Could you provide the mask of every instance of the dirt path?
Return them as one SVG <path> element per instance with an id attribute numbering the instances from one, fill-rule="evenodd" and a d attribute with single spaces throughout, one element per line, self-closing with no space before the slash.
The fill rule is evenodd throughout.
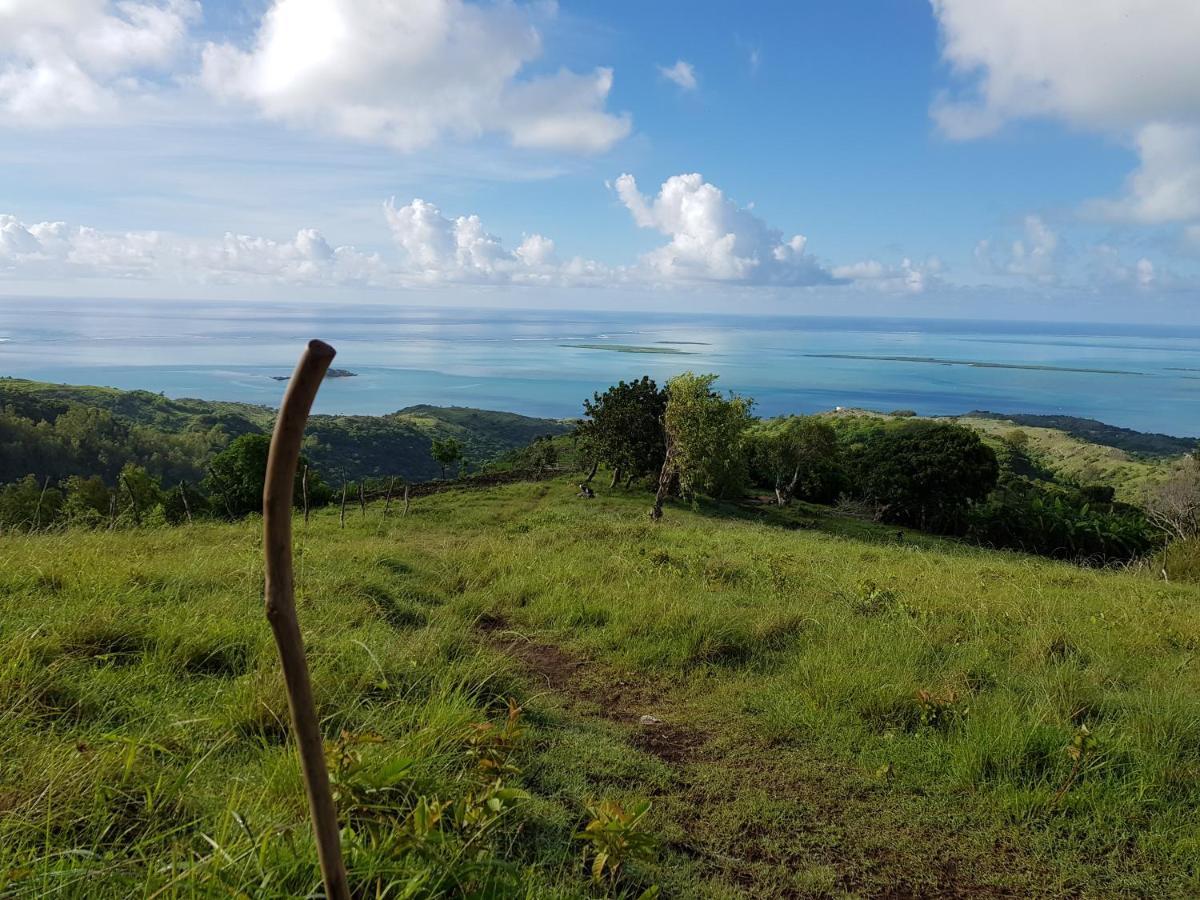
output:
<path id="1" fill-rule="evenodd" d="M 905 820 L 903 810 L 888 807 L 886 786 L 866 787 L 844 764 L 818 760 L 798 749 L 770 746 L 736 729 L 704 729 L 680 720 L 670 687 L 619 673 L 561 647 L 522 634 L 500 618 L 485 616 L 475 624 L 483 642 L 513 658 L 529 679 L 561 701 L 572 715 L 619 724 L 630 746 L 660 759 L 675 772 L 675 791 L 656 798 L 656 806 L 684 825 L 664 849 L 689 862 L 704 878 L 750 897 L 822 897 L 935 898 L 1062 897 L 1070 894 L 1050 888 L 1051 878 L 1040 876 L 1010 847 L 998 844 L 984 855 L 963 847 L 955 838 L 956 823 L 947 821 L 944 829 Z M 797 888 L 796 870 L 806 868 L 825 877 Z M 739 802 L 755 813 L 743 824 L 728 809 Z"/>

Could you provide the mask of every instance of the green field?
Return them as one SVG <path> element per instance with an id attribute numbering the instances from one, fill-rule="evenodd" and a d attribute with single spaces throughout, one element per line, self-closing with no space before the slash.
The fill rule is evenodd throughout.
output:
<path id="1" fill-rule="evenodd" d="M 979 549 L 835 517 L 828 510 L 669 505 L 663 523 L 651 525 L 645 492 L 606 492 L 586 502 L 565 479 L 419 497 L 406 517 L 374 504 L 339 529 L 336 510 L 320 510 L 296 535 L 298 596 L 325 732 L 344 763 L 337 780 L 352 878 L 362 896 L 636 896 L 653 885 L 670 897 L 860 896 L 1195 896 L 1200 890 L 1200 588 Z M 258 520 L 238 524 L 0 537 L 0 896 L 302 896 L 319 885 L 281 681 L 263 610 Z M 627 860 L 618 879 L 591 885 L 584 842 L 573 837 L 603 800 L 652 802 L 645 826 L 658 843 L 651 858 Z M 515 789 L 482 824 L 418 828 L 442 801 L 475 811 L 494 770 Z M 523 706 L 521 734 L 473 726 L 504 721 L 509 697 Z M 502 760 L 485 774 L 480 759 Z"/>

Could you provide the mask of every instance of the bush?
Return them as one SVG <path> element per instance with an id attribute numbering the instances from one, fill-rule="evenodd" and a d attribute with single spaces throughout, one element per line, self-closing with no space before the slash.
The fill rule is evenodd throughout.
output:
<path id="1" fill-rule="evenodd" d="M 1092 486 L 1081 488 L 1036 481 L 1009 475 L 984 503 L 974 506 L 969 513 L 968 537 L 976 542 L 1060 558 L 1104 563 L 1131 560 L 1148 553 L 1158 542 L 1156 533 L 1142 512 L 1135 507 L 1113 501 L 1111 488 Z"/>
<path id="2" fill-rule="evenodd" d="M 959 425 L 929 421 L 908 421 L 877 423 L 865 427 L 858 423 L 846 432 L 852 443 L 845 449 L 850 493 L 875 505 L 879 519 L 940 533 L 961 534 L 967 527 L 967 514 L 973 502 L 984 500 L 998 481 L 999 467 L 995 453 L 971 430 Z"/>

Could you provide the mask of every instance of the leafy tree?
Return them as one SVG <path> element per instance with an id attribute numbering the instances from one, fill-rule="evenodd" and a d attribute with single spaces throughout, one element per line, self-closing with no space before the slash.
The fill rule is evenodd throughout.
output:
<path id="1" fill-rule="evenodd" d="M 551 468 L 557 465 L 559 456 L 557 446 L 554 442 L 552 437 L 547 435 L 535 439 L 529 447 L 525 449 L 523 456 L 529 466 L 535 469 L 536 477 L 540 478 L 547 468 Z"/>
<path id="2" fill-rule="evenodd" d="M 675 481 L 686 496 L 701 493 L 717 497 L 728 496 L 743 488 L 747 473 L 743 443 L 745 433 L 751 422 L 750 412 L 753 401 L 731 393 L 727 398 L 712 389 L 717 375 L 698 375 L 688 372 L 671 379 L 667 386 L 668 400 L 664 418 L 666 449 L 654 506 L 651 515 L 655 519 L 661 518 L 661 506 Z"/>
<path id="3" fill-rule="evenodd" d="M 836 432 L 828 423 L 817 417 L 789 416 L 759 423 L 747 435 L 751 472 L 757 482 L 774 489 L 778 505 L 785 505 L 797 494 L 812 500 L 833 500 L 840 477 L 838 465 L 839 451 Z"/>
<path id="4" fill-rule="evenodd" d="M 141 524 L 145 517 L 159 511 L 162 503 L 162 491 L 160 481 L 150 474 L 142 467 L 132 463 L 126 463 L 122 469 L 119 478 L 121 496 L 129 505 L 129 510 L 136 524 Z"/>
<path id="5" fill-rule="evenodd" d="M 87 478 L 73 474 L 65 483 L 65 498 L 63 508 L 63 517 L 72 525 L 95 526 L 108 520 L 112 511 L 113 493 L 100 476 L 96 475 Z"/>
<path id="6" fill-rule="evenodd" d="M 270 436 L 262 434 L 246 434 L 237 438 L 223 451 L 213 458 L 203 483 L 205 488 L 212 497 L 212 506 L 215 511 L 222 511 L 230 517 L 236 517 L 261 510 L 270 441 Z M 318 505 L 328 501 L 329 490 L 310 468 L 308 477 L 310 505 Z M 298 466 L 294 489 L 294 505 L 302 504 L 302 479 L 307 460 L 302 456 Z"/>
<path id="7" fill-rule="evenodd" d="M 586 452 L 612 470 L 612 486 L 616 485 L 623 475 L 630 479 L 650 475 L 661 469 L 665 452 L 665 436 L 663 422 L 667 402 L 666 391 L 659 389 L 655 381 L 644 375 L 636 381 L 618 383 L 601 394 L 595 393 L 592 400 L 584 399 L 585 420 L 579 430 Z"/>
<path id="8" fill-rule="evenodd" d="M 464 448 L 462 442 L 452 436 L 444 439 L 432 439 L 430 450 L 432 458 L 441 466 L 441 476 L 444 481 L 446 477 L 446 471 L 448 466 L 461 462 L 464 455 Z"/>
<path id="9" fill-rule="evenodd" d="M 61 508 L 63 494 L 44 480 L 40 482 L 34 475 L 28 475 L 23 478 L 0 488 L 0 525 L 6 530 L 12 529 L 33 531 L 44 529 L 57 521 Z"/>
<path id="10" fill-rule="evenodd" d="M 858 431 L 847 451 L 847 467 L 853 493 L 875 505 L 880 518 L 887 521 L 942 533 L 960 533 L 966 528 L 966 514 L 972 503 L 983 500 L 997 483 L 999 468 L 995 452 L 982 442 L 975 432 L 963 426 L 931 421 L 901 421 Z"/>

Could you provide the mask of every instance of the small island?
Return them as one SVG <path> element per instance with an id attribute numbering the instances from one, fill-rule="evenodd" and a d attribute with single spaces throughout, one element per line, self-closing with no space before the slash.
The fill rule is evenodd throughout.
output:
<path id="1" fill-rule="evenodd" d="M 358 374 L 344 369 L 330 368 L 325 375 L 326 378 L 341 378 L 356 377 Z M 285 376 L 270 376 L 274 381 L 284 382 L 290 380 L 290 375 Z"/>

